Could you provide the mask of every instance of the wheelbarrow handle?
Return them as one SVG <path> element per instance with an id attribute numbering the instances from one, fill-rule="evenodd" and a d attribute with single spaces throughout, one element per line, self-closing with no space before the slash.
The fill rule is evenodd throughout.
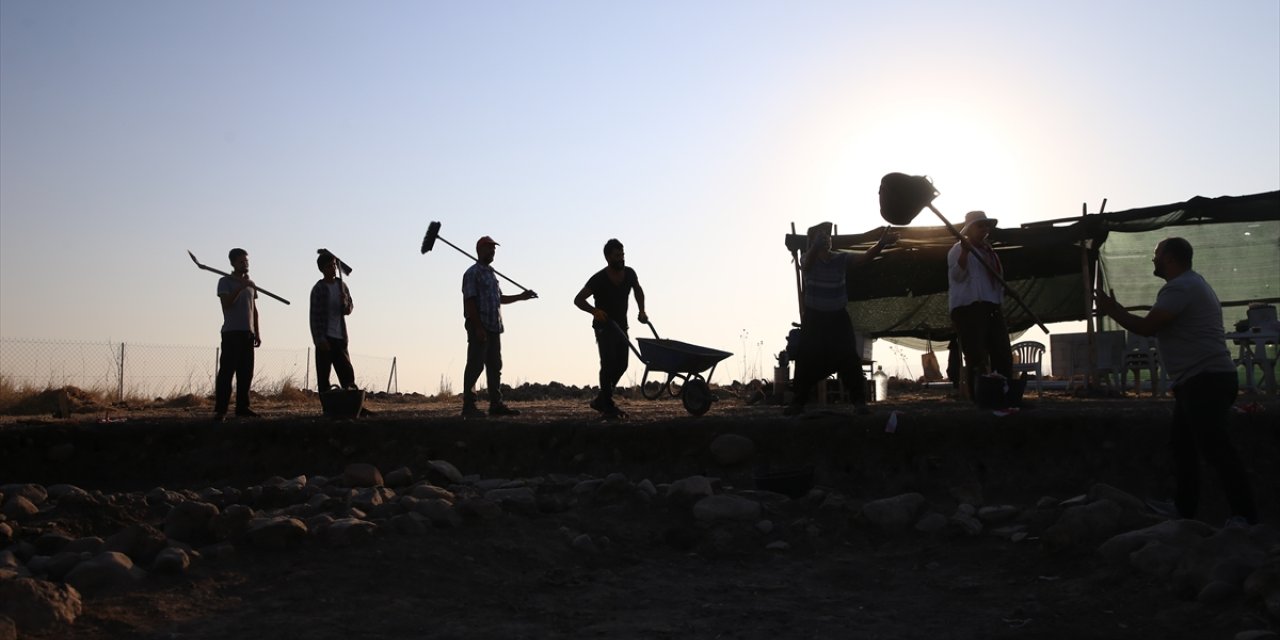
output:
<path id="1" fill-rule="evenodd" d="M 646 320 L 644 322 L 651 330 L 655 338 L 661 340 L 661 339 L 656 330 L 656 329 L 650 321 Z"/>
<path id="2" fill-rule="evenodd" d="M 636 357 L 642 362 L 644 362 L 644 358 L 638 349 L 631 342 L 628 335 L 615 320 L 610 319 L 609 322 L 612 327 L 617 331 L 627 344 L 631 351 L 635 353 Z"/>

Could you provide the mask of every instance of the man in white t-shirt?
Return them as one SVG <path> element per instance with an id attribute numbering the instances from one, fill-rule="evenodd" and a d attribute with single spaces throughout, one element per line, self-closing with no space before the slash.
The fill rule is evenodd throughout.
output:
<path id="1" fill-rule="evenodd" d="M 318 390 L 322 393 L 330 389 L 330 368 L 336 371 L 341 389 L 356 389 L 354 374 L 348 350 L 349 343 L 345 317 L 352 313 L 354 306 L 350 292 L 345 282 L 337 278 L 338 266 L 337 258 L 326 251 L 317 257 L 317 266 L 324 276 L 314 285 L 310 295 L 310 328 L 316 351 L 315 360 L 317 374 Z"/>
<path id="2" fill-rule="evenodd" d="M 1095 292 L 1097 307 L 1132 333 L 1156 337 L 1161 358 L 1173 383 L 1175 406 L 1172 437 L 1174 451 L 1176 488 L 1172 512 L 1152 503 L 1153 508 L 1175 517 L 1194 518 L 1199 504 L 1199 458 L 1203 457 L 1218 473 L 1232 513 L 1231 521 L 1256 523 L 1257 511 L 1251 485 L 1242 463 L 1230 442 L 1226 427 L 1238 389 L 1236 367 L 1226 346 L 1220 302 L 1214 291 L 1201 275 L 1192 270 L 1193 248 L 1184 238 L 1166 238 L 1157 245 L 1153 259 L 1154 274 L 1166 281 L 1148 315 L 1140 317 L 1128 312 L 1111 296 L 1101 291 Z"/>
<path id="3" fill-rule="evenodd" d="M 219 279 L 216 292 L 219 297 L 224 319 L 221 331 L 221 344 L 218 369 L 215 381 L 215 422 L 222 422 L 229 407 L 233 376 L 235 380 L 236 417 L 253 418 L 259 415 L 250 408 L 250 391 L 254 369 L 254 349 L 261 345 L 261 333 L 256 306 L 257 290 L 249 275 L 249 256 L 243 248 L 233 248 L 227 256 L 233 269 L 232 273 Z"/>

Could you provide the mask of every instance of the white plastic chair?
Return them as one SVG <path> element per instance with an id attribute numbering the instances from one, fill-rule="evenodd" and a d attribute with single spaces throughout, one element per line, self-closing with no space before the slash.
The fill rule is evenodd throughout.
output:
<path id="1" fill-rule="evenodd" d="M 1120 387 L 1123 392 L 1128 374 L 1133 372 L 1135 394 L 1140 395 L 1141 387 L 1141 371 L 1147 370 L 1151 384 L 1153 397 L 1163 395 L 1163 386 L 1164 376 L 1156 343 L 1153 339 L 1130 332 L 1127 339 L 1122 369 L 1120 375 Z"/>
<path id="2" fill-rule="evenodd" d="M 1043 393 L 1043 384 L 1042 363 L 1045 345 L 1034 341 L 1024 341 L 1012 345 L 1013 361 L 1012 371 L 1016 379 L 1020 372 L 1034 373 L 1036 377 L 1037 397 L 1042 399 Z"/>

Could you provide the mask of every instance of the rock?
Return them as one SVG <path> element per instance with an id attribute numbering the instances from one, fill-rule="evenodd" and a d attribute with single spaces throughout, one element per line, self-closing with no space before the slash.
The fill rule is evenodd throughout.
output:
<path id="1" fill-rule="evenodd" d="M 221 540 L 240 541 L 248 530 L 249 522 L 255 518 L 255 512 L 252 508 L 239 504 L 233 504 L 226 507 L 222 512 L 211 520 L 210 527 L 216 539 Z"/>
<path id="2" fill-rule="evenodd" d="M 1257 629 L 1253 630 L 1241 631 L 1234 636 L 1233 640 L 1272 640 L 1280 637 L 1277 633 L 1263 629 Z"/>
<path id="3" fill-rule="evenodd" d="M 755 452 L 755 446 L 753 441 L 745 436 L 730 433 L 718 436 L 710 443 L 710 452 L 713 458 L 721 465 L 730 467 L 739 465 L 751 459 Z"/>
<path id="4" fill-rule="evenodd" d="M 986 525 L 1000 524 L 1011 520 L 1017 516 L 1020 510 L 1016 507 L 1011 505 L 1001 505 L 997 506 L 985 506 L 978 509 L 976 514 L 979 520 Z"/>
<path id="5" fill-rule="evenodd" d="M 407 467 L 400 467 L 387 474 L 385 478 L 386 486 L 398 488 L 408 486 L 413 483 L 413 471 Z"/>
<path id="6" fill-rule="evenodd" d="M 909 527 L 915 522 L 918 511 L 925 502 L 924 496 L 918 493 L 909 493 L 864 503 L 860 513 L 867 521 L 884 531 L 891 532 L 903 531 Z"/>
<path id="7" fill-rule="evenodd" d="M 439 485 L 449 485 L 462 483 L 463 477 L 459 470 L 449 462 L 442 460 L 429 460 L 424 474 L 425 478 L 434 484 Z"/>
<path id="8" fill-rule="evenodd" d="M 457 512 L 464 517 L 470 517 L 480 519 L 492 519 L 502 516 L 502 507 L 497 503 L 481 498 L 464 498 L 456 503 Z"/>
<path id="9" fill-rule="evenodd" d="M 1026 525 L 1014 524 L 989 529 L 988 533 L 994 536 L 1010 540 L 1016 535 L 1023 534 L 1025 538 L 1026 530 Z"/>
<path id="10" fill-rule="evenodd" d="M 595 543 L 589 535 L 584 533 L 577 536 L 572 541 L 571 546 L 575 549 L 590 554 L 595 554 L 599 552 L 599 549 Z"/>
<path id="11" fill-rule="evenodd" d="M 934 511 L 930 511 L 920 518 L 915 524 L 915 529 L 924 533 L 935 533 L 945 530 L 948 524 L 947 517 Z"/>
<path id="12" fill-rule="evenodd" d="M 420 483 L 413 486 L 409 494 L 418 499 L 426 500 L 431 499 L 441 499 L 452 503 L 454 499 L 452 491 L 433 484 L 424 483 Z"/>
<path id="13" fill-rule="evenodd" d="M 372 538 L 378 527 L 373 523 L 353 518 L 340 518 L 331 523 L 324 531 L 324 542 L 330 546 L 337 547 L 348 547 L 366 542 Z"/>
<path id="14" fill-rule="evenodd" d="M 615 472 L 608 475 L 599 485 L 593 493 L 593 499 L 598 502 L 605 503 L 616 501 L 632 495 L 634 488 L 632 484 L 624 474 Z"/>
<path id="15" fill-rule="evenodd" d="M 771 520 L 765 519 L 766 520 L 761 520 L 755 524 L 755 529 L 762 534 L 767 535 L 771 533 L 775 528 L 774 524 Z"/>
<path id="16" fill-rule="evenodd" d="M 17 627 L 13 620 L 7 616 L 0 615 L 0 640 L 17 640 Z"/>
<path id="17" fill-rule="evenodd" d="M 1251 573 L 1249 577 L 1244 581 L 1243 588 L 1245 595 L 1252 600 L 1263 600 L 1269 593 L 1280 593 L 1280 553 L 1273 553 L 1266 561 Z M 4 567 L 4 562 L 0 560 L 0 567 Z"/>
<path id="18" fill-rule="evenodd" d="M 258 517 L 250 521 L 244 537 L 245 541 L 255 547 L 266 549 L 286 549 L 301 544 L 308 532 L 307 526 L 298 518 L 290 516 Z"/>
<path id="19" fill-rule="evenodd" d="M 343 480 L 348 486 L 355 487 L 371 487 L 380 486 L 384 484 L 382 475 L 375 465 L 364 463 L 351 463 L 346 466 L 343 473 Z"/>
<path id="20" fill-rule="evenodd" d="M 536 515 L 539 511 L 537 498 L 534 490 L 528 487 L 508 488 L 490 490 L 484 494 L 484 500 L 499 504 L 506 511 L 528 516 Z"/>
<path id="21" fill-rule="evenodd" d="M 791 545 L 785 541 L 781 540 L 777 540 L 770 543 L 764 547 L 768 550 L 773 551 L 785 551 L 790 549 Z"/>
<path id="22" fill-rule="evenodd" d="M 652 481 L 646 478 L 636 484 L 636 488 L 645 494 L 652 498 L 657 496 L 658 492 L 656 487 Z"/>
<path id="23" fill-rule="evenodd" d="M 667 496 L 670 501 L 677 505 L 692 504 L 713 494 L 712 485 L 709 478 L 699 475 L 678 479 L 669 486 Z"/>
<path id="24" fill-rule="evenodd" d="M 1220 581 L 1212 581 L 1203 587 L 1199 592 L 1196 598 L 1198 602 L 1205 604 L 1213 604 L 1220 603 L 1235 597 L 1240 593 L 1240 589 L 1235 585 Z"/>
<path id="25" fill-rule="evenodd" d="M 40 535 L 34 540 L 34 544 L 38 552 L 45 555 L 51 555 L 63 550 L 65 546 L 73 540 L 70 537 L 57 531 L 50 531 Z"/>
<path id="26" fill-rule="evenodd" d="M 405 535 L 422 535 L 428 532 L 432 526 L 430 520 L 425 516 L 415 512 L 410 512 L 396 516 L 391 519 L 391 526 L 398 533 Z"/>
<path id="27" fill-rule="evenodd" d="M 138 564 L 149 565 L 159 551 L 168 546 L 165 536 L 161 533 L 148 525 L 136 523 L 128 526 L 105 539 L 103 546 L 103 551 L 116 551 L 126 555 Z"/>
<path id="28" fill-rule="evenodd" d="M 350 499 L 350 504 L 356 508 L 366 512 L 371 511 L 387 502 L 388 497 L 394 496 L 393 492 L 380 486 L 362 488 L 354 492 Z"/>
<path id="29" fill-rule="evenodd" d="M 210 526 L 212 521 L 220 512 L 215 505 L 206 502 L 192 501 L 185 501 L 175 505 L 165 517 L 164 533 L 169 538 L 191 543 L 203 543 L 212 541 L 213 533 Z"/>
<path id="30" fill-rule="evenodd" d="M 151 566 L 151 572 L 169 575 L 178 575 L 185 574 L 191 565 L 191 556 L 182 548 L 170 546 L 159 552 Z"/>
<path id="31" fill-rule="evenodd" d="M 25 634 L 50 633 L 73 624 L 82 611 L 82 604 L 79 592 L 70 585 L 23 577 L 0 581 L 0 614 L 10 619 L 18 631 Z"/>
<path id="32" fill-rule="evenodd" d="M 74 500 L 90 501 L 92 498 L 90 494 L 77 486 L 69 484 L 56 484 L 47 487 L 47 493 L 48 499 L 57 502 L 70 498 Z"/>
<path id="33" fill-rule="evenodd" d="M 63 549 L 64 552 L 87 552 L 95 555 L 104 549 L 105 543 L 103 539 L 95 536 L 90 536 L 73 540 L 66 545 Z"/>
<path id="34" fill-rule="evenodd" d="M 980 505 L 984 504 L 982 488 L 980 484 L 976 482 L 969 482 L 964 484 L 951 487 L 949 490 L 950 495 L 960 503 L 972 505 Z"/>
<path id="35" fill-rule="evenodd" d="M 31 483 L 15 484 L 17 483 L 0 486 L 0 493 L 9 498 L 16 496 L 21 496 L 37 506 L 44 504 L 48 498 L 48 492 L 46 488 L 38 484 Z"/>
<path id="36" fill-rule="evenodd" d="M 1098 548 L 1103 558 L 1114 564 L 1126 563 L 1133 552 L 1152 542 L 1158 541 L 1168 543 L 1174 546 L 1197 546 L 1203 538 L 1211 533 L 1211 529 L 1202 523 L 1190 520 L 1166 520 L 1145 528 L 1119 534 L 1109 539 Z"/>
<path id="37" fill-rule="evenodd" d="M 31 500 L 24 496 L 15 494 L 8 497 L 4 503 L 3 507 L 0 511 L 7 517 L 16 520 L 23 520 L 38 513 L 40 509 Z"/>
<path id="38" fill-rule="evenodd" d="M 420 502 L 415 508 L 416 512 L 428 518 L 434 527 L 441 528 L 451 528 L 461 526 L 464 521 L 451 502 L 440 499 L 427 499 Z"/>
<path id="39" fill-rule="evenodd" d="M 66 575 L 65 582 L 73 586 L 80 592 L 90 592 L 111 589 L 136 582 L 144 575 L 141 569 L 136 568 L 129 556 L 115 551 L 104 551 L 91 559 L 80 563 Z"/>
<path id="40" fill-rule="evenodd" d="M 705 522 L 714 522 L 723 520 L 740 521 L 753 521 L 759 519 L 761 511 L 760 503 L 739 496 L 726 494 L 705 497 L 694 504 L 693 514 L 696 519 Z"/>
<path id="41" fill-rule="evenodd" d="M 96 555 L 86 552 L 67 552 L 63 551 L 50 558 L 42 571 L 51 579 L 61 581 L 77 566 L 81 563 L 89 560 Z M 35 571 L 29 563 L 29 568 Z"/>
<path id="42" fill-rule="evenodd" d="M 1087 495 L 1089 501 L 1093 502 L 1104 499 L 1112 501 L 1123 509 L 1144 512 L 1150 511 L 1144 501 L 1140 498 L 1104 483 L 1096 483 L 1090 489 Z"/>
<path id="43" fill-rule="evenodd" d="M 1172 576 L 1179 567 L 1186 553 L 1185 549 L 1162 541 L 1154 541 L 1129 555 L 1130 564 L 1138 570 L 1153 576 L 1162 577 Z"/>
<path id="44" fill-rule="evenodd" d="M 958 510 L 950 519 L 949 523 L 953 524 L 968 536 L 975 536 L 981 534 L 984 529 L 982 522 L 974 516 Z"/>
<path id="45" fill-rule="evenodd" d="M 1117 532 L 1123 511 L 1116 503 L 1104 498 L 1097 501 L 1068 508 L 1054 525 L 1050 526 L 1044 533 L 1043 540 L 1046 547 L 1051 550 L 1059 550 L 1090 542 L 1113 535 Z"/>
<path id="46" fill-rule="evenodd" d="M 6 522 L 0 521 L 0 546 L 5 546 L 12 542 L 14 538 L 14 531 L 12 526 Z"/>

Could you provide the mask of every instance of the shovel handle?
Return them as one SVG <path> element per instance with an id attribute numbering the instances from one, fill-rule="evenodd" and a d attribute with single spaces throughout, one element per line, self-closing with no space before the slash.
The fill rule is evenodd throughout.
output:
<path id="1" fill-rule="evenodd" d="M 197 258 L 188 249 L 188 253 L 192 260 L 200 269 L 212 272 L 223 276 L 232 277 L 230 273 L 205 265 L 199 262 Z M 283 303 L 289 305 L 289 301 L 275 294 L 255 285 L 255 289 L 259 292 Z"/>

